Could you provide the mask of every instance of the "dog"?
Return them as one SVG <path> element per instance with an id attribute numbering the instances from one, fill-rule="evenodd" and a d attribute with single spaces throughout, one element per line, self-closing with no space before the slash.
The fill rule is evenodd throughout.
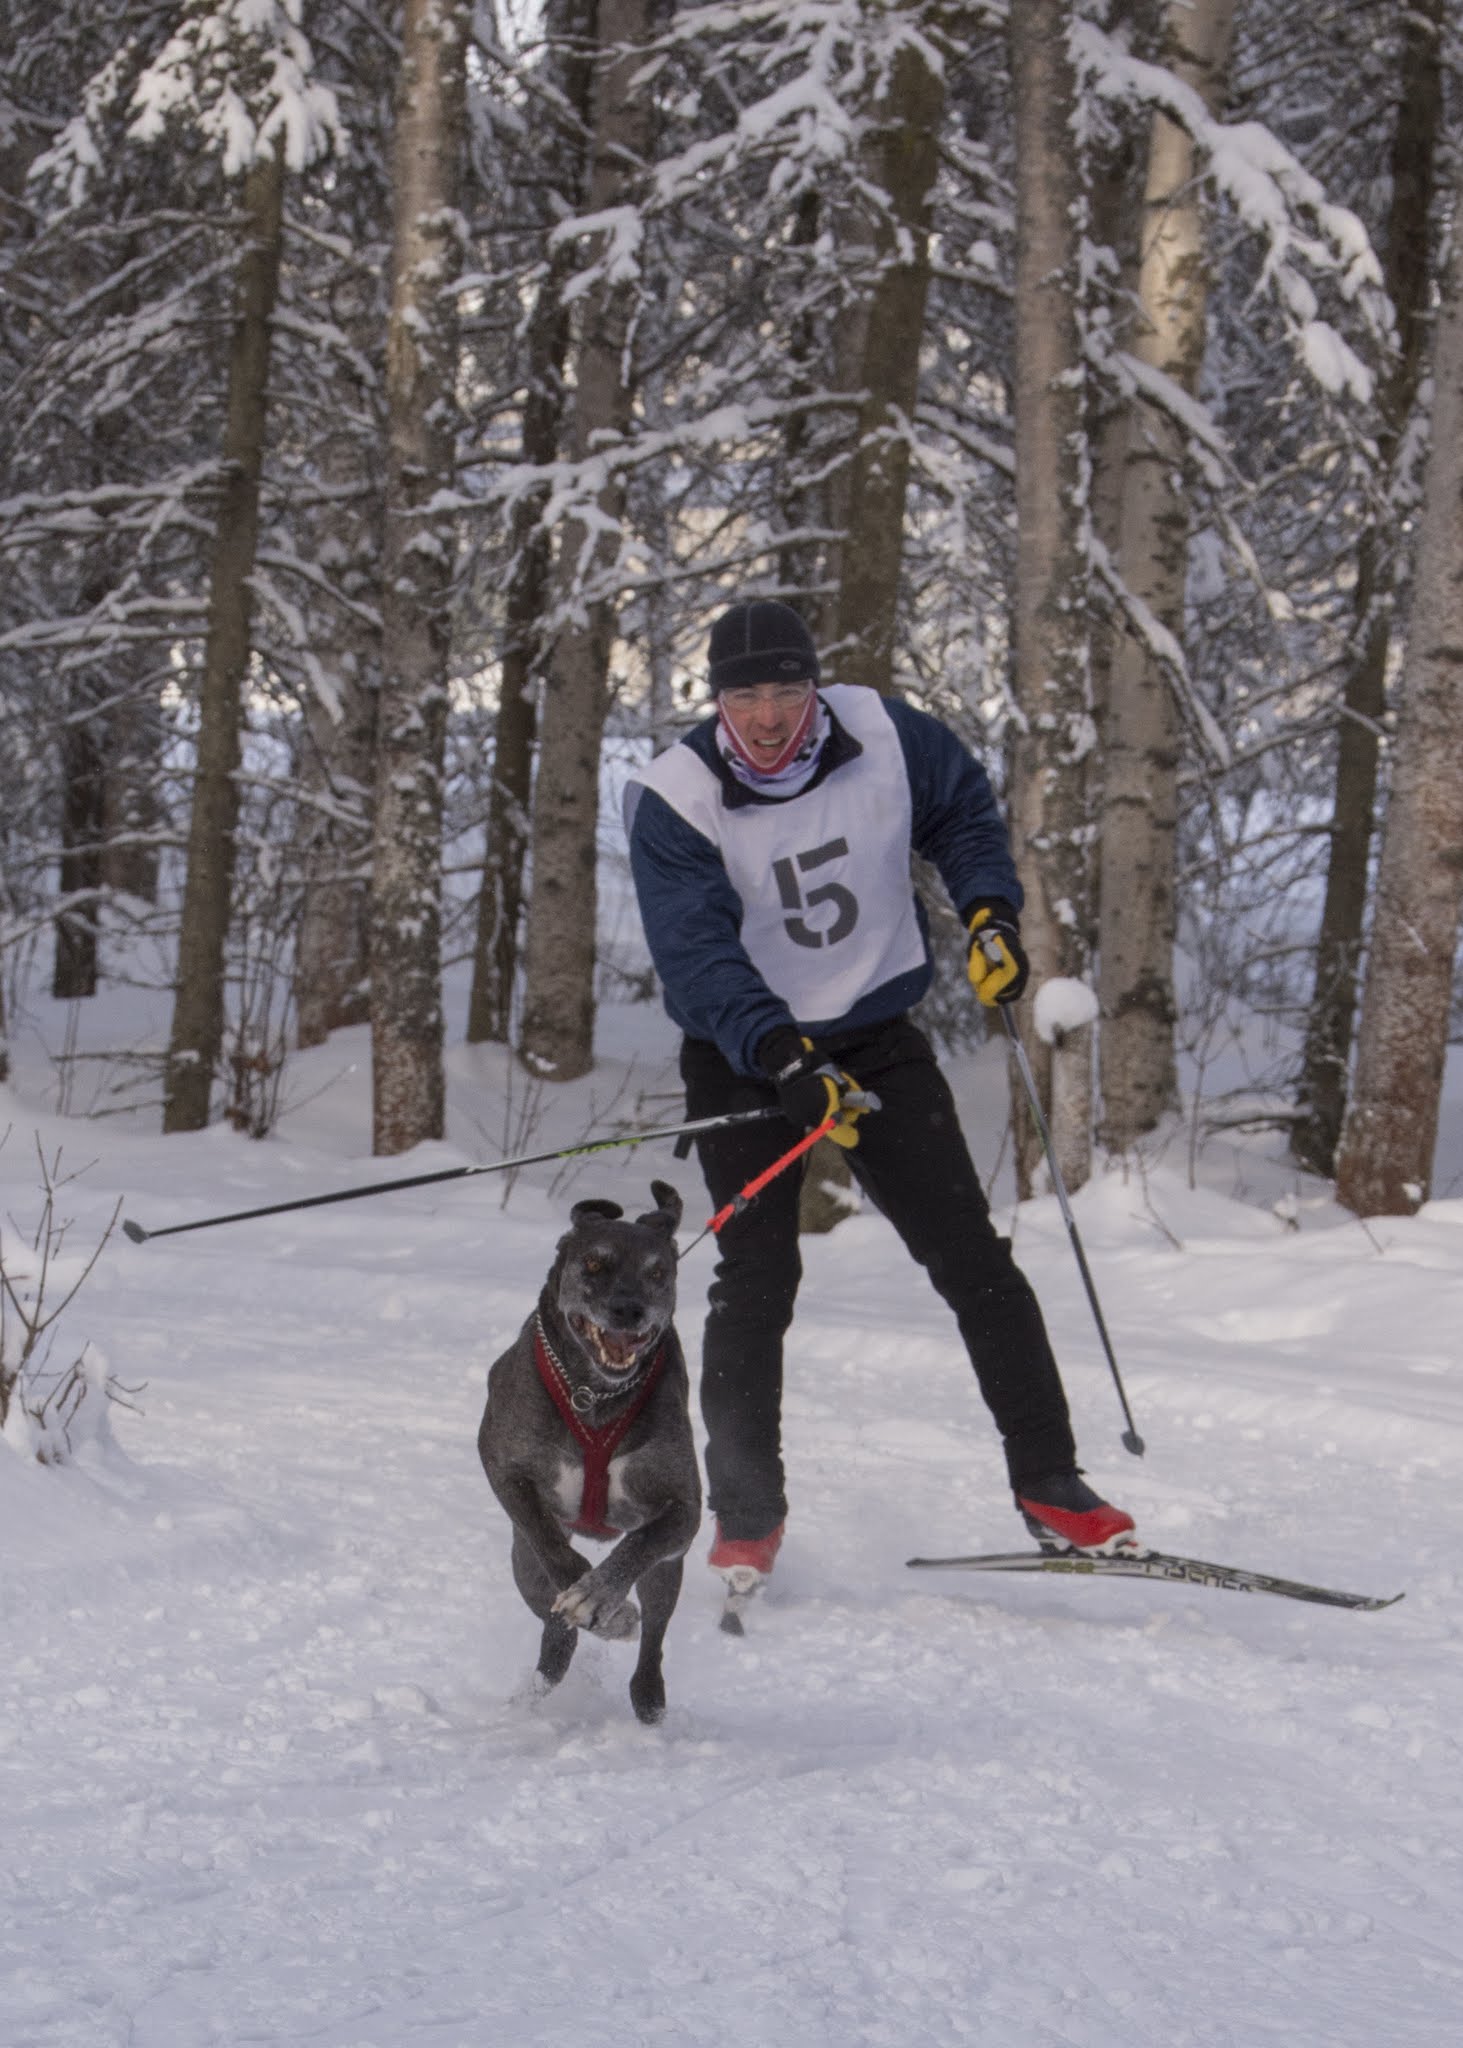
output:
<path id="1" fill-rule="evenodd" d="M 682 1200 L 670 1184 L 653 1181 L 654 1211 L 629 1222 L 614 1201 L 577 1202 L 534 1312 L 491 1368 L 478 1448 L 488 1480 L 513 1525 L 512 1568 L 518 1590 L 543 1627 L 536 1671 L 542 1693 L 561 1682 L 583 1629 L 610 1640 L 641 1639 L 629 1691 L 635 1714 L 646 1725 L 660 1721 L 666 1707 L 661 1647 L 679 1596 L 684 1558 L 702 1520 L 700 1478 L 690 1420 L 688 1375 L 674 1323 L 677 1269 L 674 1236 L 682 1215 Z M 616 1544 L 594 1567 L 570 1542 L 571 1533 Z"/>

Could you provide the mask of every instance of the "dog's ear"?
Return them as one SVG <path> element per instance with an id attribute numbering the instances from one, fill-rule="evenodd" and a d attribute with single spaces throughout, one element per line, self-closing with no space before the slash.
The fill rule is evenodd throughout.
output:
<path id="1" fill-rule="evenodd" d="M 577 1227 L 593 1219 L 614 1220 L 621 1218 L 625 1212 L 619 1204 L 605 1198 L 590 1198 L 575 1204 L 571 1210 L 571 1224 Z"/>
<path id="2" fill-rule="evenodd" d="M 664 1230 L 669 1235 L 673 1236 L 680 1224 L 683 1212 L 682 1198 L 673 1186 L 661 1181 L 652 1181 L 652 1193 L 658 1205 L 656 1210 L 637 1219 L 640 1224 Z"/>

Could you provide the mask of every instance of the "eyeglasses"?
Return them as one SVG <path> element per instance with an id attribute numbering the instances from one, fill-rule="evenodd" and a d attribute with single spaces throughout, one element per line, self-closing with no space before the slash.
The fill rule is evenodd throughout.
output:
<path id="1" fill-rule="evenodd" d="M 732 711 L 742 713 L 749 712 L 768 701 L 781 712 L 801 709 L 806 703 L 813 687 L 811 681 L 803 680 L 793 683 L 774 683 L 727 687 L 720 693 L 723 704 Z"/>

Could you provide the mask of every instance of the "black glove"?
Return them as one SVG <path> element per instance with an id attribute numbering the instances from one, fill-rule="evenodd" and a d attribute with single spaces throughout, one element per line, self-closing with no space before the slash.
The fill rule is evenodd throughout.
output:
<path id="1" fill-rule="evenodd" d="M 848 1103 L 847 1095 L 860 1092 L 854 1078 L 819 1057 L 808 1040 L 789 1027 L 779 1027 L 761 1042 L 756 1053 L 759 1063 L 777 1090 L 779 1110 L 800 1135 L 822 1124 L 829 1115 L 838 1114 L 839 1120 L 827 1134 L 833 1142 L 847 1149 L 857 1145 L 856 1120 L 873 1102 Z"/>
<path id="2" fill-rule="evenodd" d="M 979 900 L 967 913 L 967 926 L 973 937 L 968 956 L 968 976 L 981 1002 L 989 1007 L 1016 1001 L 1026 988 L 1030 970 L 1029 962 L 1020 942 L 1018 914 L 1010 903 L 1002 898 Z"/>

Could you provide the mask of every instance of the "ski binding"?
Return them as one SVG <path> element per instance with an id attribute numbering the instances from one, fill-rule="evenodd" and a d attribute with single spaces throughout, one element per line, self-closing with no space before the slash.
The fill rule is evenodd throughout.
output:
<path id="1" fill-rule="evenodd" d="M 723 1632 L 736 1636 L 744 1635 L 743 1613 L 765 1582 L 766 1575 L 749 1566 L 736 1566 L 722 1572 L 726 1587 L 725 1598 L 719 1625 Z"/>
<path id="2" fill-rule="evenodd" d="M 965 1570 L 1020 1573 L 1049 1572 L 1080 1576 L 1125 1576 L 1150 1578 L 1244 1592 L 1266 1593 L 1308 1602 L 1369 1612 L 1390 1607 L 1405 1596 L 1378 1597 L 1332 1589 L 1258 1572 L 1130 1545 L 1107 1553 L 1044 1550 L 934 1558 L 915 1557 L 907 1561 L 908 1569 Z"/>

